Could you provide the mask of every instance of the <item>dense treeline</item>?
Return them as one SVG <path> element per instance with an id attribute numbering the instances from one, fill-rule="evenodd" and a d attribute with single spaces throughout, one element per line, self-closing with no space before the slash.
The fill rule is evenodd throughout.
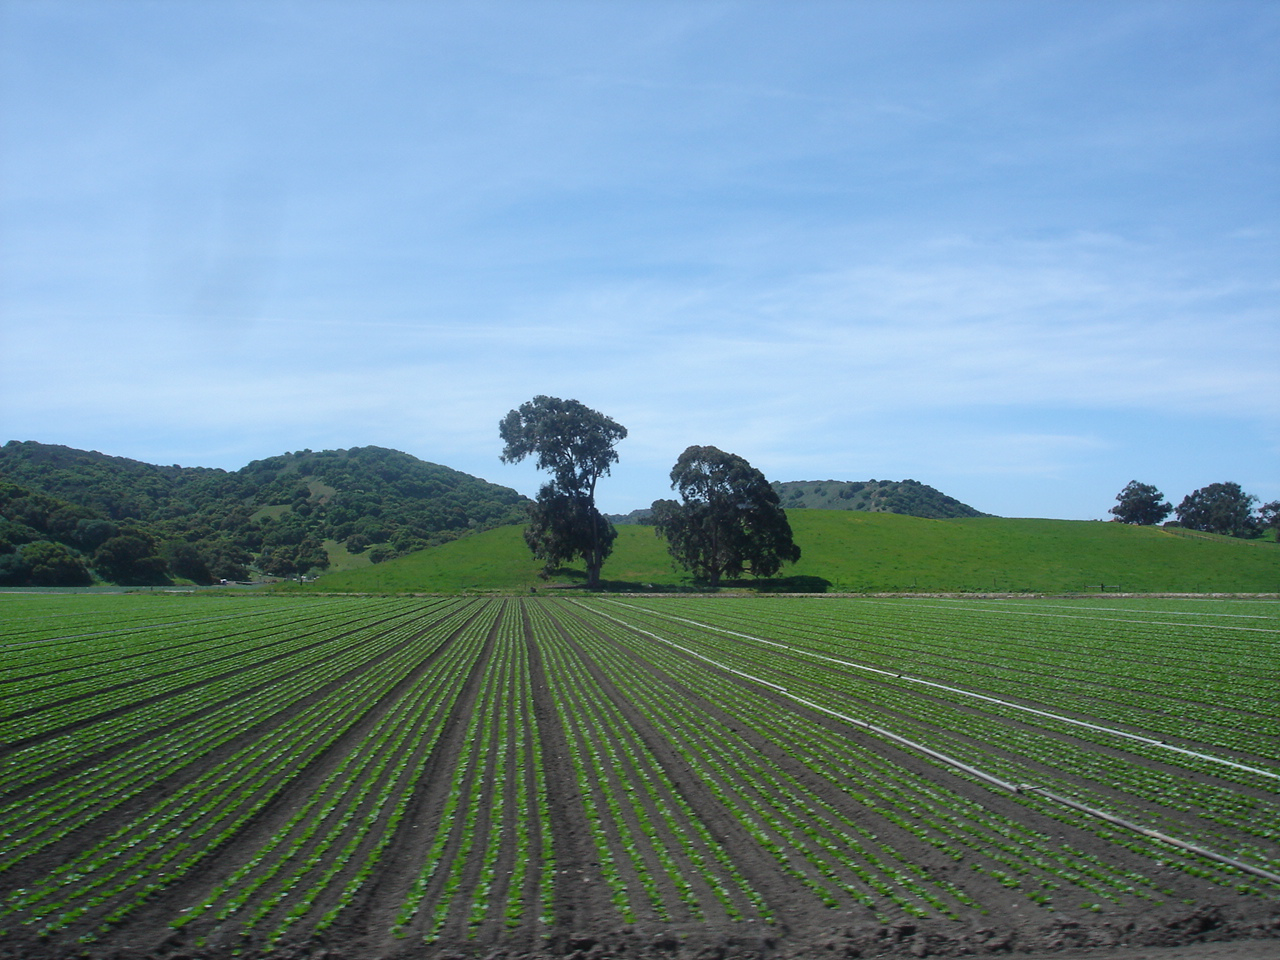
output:
<path id="1" fill-rule="evenodd" d="M 353 554 L 368 551 L 375 561 L 452 540 L 462 534 L 524 519 L 525 498 L 517 492 L 401 452 L 373 446 L 316 452 L 305 450 L 256 461 L 237 471 L 157 465 L 57 445 L 12 441 L 0 448 L 0 477 L 27 488 L 22 496 L 11 494 L 1 512 L 7 532 L 0 553 L 8 558 L 9 582 L 33 582 L 30 571 L 23 575 L 21 559 L 37 541 L 58 546 L 103 579 L 119 583 L 162 583 L 174 576 L 198 582 L 245 579 L 254 572 L 284 577 L 329 565 L 324 540 L 341 541 Z M 73 528 L 82 521 L 107 536 L 95 544 L 75 537 Z M 52 518 L 42 527 L 22 519 L 42 513 Z"/>

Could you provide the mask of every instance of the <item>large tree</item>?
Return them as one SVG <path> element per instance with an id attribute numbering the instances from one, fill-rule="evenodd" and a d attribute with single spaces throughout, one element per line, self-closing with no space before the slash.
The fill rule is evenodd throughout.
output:
<path id="1" fill-rule="evenodd" d="M 1239 537 L 1256 536 L 1257 524 L 1252 514 L 1257 498 L 1244 492 L 1239 485 L 1233 482 L 1217 483 L 1198 489 L 1183 499 L 1176 510 L 1179 524 L 1190 529 Z"/>
<path id="2" fill-rule="evenodd" d="M 670 474 L 673 488 L 680 492 L 681 502 L 663 499 L 653 502 L 653 521 L 658 533 L 667 539 L 669 552 L 677 562 L 716 588 L 722 577 L 738 577 L 746 570 L 756 577 L 772 577 L 786 562 L 796 562 L 801 555 L 778 497 L 762 473 L 743 458 L 711 446 L 691 446 L 682 453 Z"/>
<path id="3" fill-rule="evenodd" d="M 1114 515 L 1117 522 L 1141 525 L 1152 525 L 1162 522 L 1173 510 L 1173 506 L 1164 501 L 1164 495 L 1154 486 L 1133 480 L 1116 496 L 1117 504 L 1108 511 Z"/>
<path id="4" fill-rule="evenodd" d="M 628 435 L 626 428 L 575 400 L 566 400 L 540 395 L 509 412 L 499 423 L 499 433 L 505 445 L 500 457 L 504 463 L 516 463 L 534 454 L 537 468 L 551 472 L 552 480 L 541 488 L 524 536 L 535 556 L 546 561 L 548 569 L 581 557 L 586 567 L 588 588 L 598 588 L 601 567 L 610 553 L 617 532 L 595 507 L 595 490 L 600 477 L 609 473 L 612 464 L 619 460 L 614 446 Z"/>

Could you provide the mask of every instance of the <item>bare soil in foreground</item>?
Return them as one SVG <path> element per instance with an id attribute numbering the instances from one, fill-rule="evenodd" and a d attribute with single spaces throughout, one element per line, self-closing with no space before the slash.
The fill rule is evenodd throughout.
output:
<path id="1" fill-rule="evenodd" d="M 109 945 L 84 946 L 77 943 L 28 943 L 0 948 L 4 960 L 68 960 L 91 957 L 106 960 L 429 960 L 705 960 L 790 960 L 895 957 L 1015 957 L 1024 960 L 1280 960 L 1280 912 L 1270 916 L 1211 907 L 1127 917 L 1114 915 L 1089 922 L 1060 920 L 1017 927 L 984 926 L 978 922 L 922 922 L 885 927 L 862 923 L 840 926 L 828 915 L 808 927 L 787 925 L 751 931 L 752 924 L 636 925 L 598 928 L 586 922 L 579 931 L 559 930 L 538 944 L 478 951 L 474 943 L 403 944 L 378 950 L 360 936 L 347 943 L 338 936 L 290 944 L 267 951 L 246 947 L 195 948 L 176 942 L 163 931 L 132 930 L 133 943 L 121 937 Z"/>

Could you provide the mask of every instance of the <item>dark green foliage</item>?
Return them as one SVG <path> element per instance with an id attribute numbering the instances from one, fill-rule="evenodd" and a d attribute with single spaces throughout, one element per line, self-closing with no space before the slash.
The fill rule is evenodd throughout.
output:
<path id="1" fill-rule="evenodd" d="M 611 522 L 584 499 L 559 493 L 549 484 L 543 487 L 536 502 L 529 510 L 529 522 L 524 532 L 524 538 L 534 556 L 545 563 L 544 572 L 549 572 L 581 556 L 587 556 L 594 549 L 601 565 L 611 552 L 617 531 Z"/>
<path id="2" fill-rule="evenodd" d="M 793 542 L 791 529 L 777 494 L 762 474 L 742 458 L 710 446 L 690 446 L 681 455 L 671 473 L 672 487 L 679 491 L 682 501 L 658 500 L 652 506 L 656 531 L 667 540 L 671 557 L 715 588 L 723 577 L 738 577 L 746 570 L 756 577 L 772 577 L 786 563 L 798 562 L 801 551 Z"/>
<path id="3" fill-rule="evenodd" d="M 81 586 L 90 583 L 92 578 L 82 554 L 86 542 L 94 538 L 85 534 L 100 529 L 92 525 L 104 523 L 106 532 L 114 532 L 114 526 L 94 517 L 91 511 L 11 483 L 0 481 L 0 586 Z"/>
<path id="4" fill-rule="evenodd" d="M 83 561 L 63 544 L 44 541 L 24 545 L 20 550 L 21 563 L 26 572 L 25 584 L 36 586 L 84 586 L 92 582 L 91 576 Z"/>
<path id="5" fill-rule="evenodd" d="M 94 550 L 107 540 L 119 533 L 118 525 L 105 519 L 82 519 L 77 522 L 76 527 L 71 539 L 81 550 Z"/>
<path id="6" fill-rule="evenodd" d="M 1111 508 L 1109 512 L 1114 515 L 1117 522 L 1141 525 L 1153 525 L 1161 522 L 1173 511 L 1173 507 L 1164 500 L 1164 496 L 1155 486 L 1141 483 L 1135 480 L 1129 482 L 1117 496 L 1117 505 Z"/>
<path id="7" fill-rule="evenodd" d="M 26 586 L 30 569 L 23 559 L 20 551 L 16 550 L 10 552 L 0 552 L 0 586 Z"/>
<path id="8" fill-rule="evenodd" d="M 598 479 L 619 459 L 614 446 L 628 435 L 625 427 L 576 401 L 540 395 L 507 414 L 498 425 L 504 447 L 500 459 L 505 463 L 515 463 L 535 454 L 538 468 L 552 473 L 552 481 L 541 488 L 536 505 L 531 510 L 526 540 L 535 556 L 546 561 L 547 570 L 581 556 L 587 568 L 587 587 L 593 589 L 599 586 L 600 568 L 611 551 L 616 532 L 610 522 L 596 508 L 594 494 Z"/>
<path id="9" fill-rule="evenodd" d="M 168 567 L 163 557 L 159 553 L 159 542 L 154 536 L 144 530 L 129 528 L 105 541 L 93 554 L 91 560 L 93 566 L 104 579 L 123 585 L 157 585 L 169 583 Z"/>
<path id="10" fill-rule="evenodd" d="M 397 451 L 374 447 L 316 452 L 306 450 L 253 462 L 235 473 L 217 469 L 158 466 L 55 445 L 13 441 L 0 448 L 0 475 L 62 501 L 54 504 L 29 499 L 12 510 L 0 509 L 0 550 L 35 539 L 58 540 L 92 555 L 126 528 L 145 532 L 167 545 L 160 552 L 172 574 L 200 583 L 248 578 L 257 554 L 263 570 L 320 570 L 329 562 L 321 541 L 361 536 L 365 545 L 386 544 L 383 557 L 445 542 L 468 533 L 522 520 L 524 497 L 514 491 Z M 131 583 L 143 575 L 125 563 Z M 112 559 L 120 551 L 113 549 L 103 556 Z M 38 527 L 27 522 L 37 516 Z M 37 537 L 22 532 L 33 528 Z"/>
<path id="11" fill-rule="evenodd" d="M 185 541 L 169 541 L 162 546 L 162 554 L 170 570 L 175 576 L 190 580 L 198 584 L 209 584 L 214 582 L 212 574 L 199 547 L 195 544 Z"/>
<path id="12" fill-rule="evenodd" d="M 788 508 L 834 509 L 892 513 L 939 519 L 986 516 L 981 512 L 927 485 L 911 479 L 900 481 L 799 481 L 773 482 L 772 487 Z"/>
<path id="13" fill-rule="evenodd" d="M 505 445 L 500 459 L 505 463 L 514 463 L 536 454 L 536 467 L 552 472 L 554 488 L 563 493 L 593 498 L 598 478 L 609 473 L 611 465 L 618 462 L 615 445 L 627 436 L 627 429 L 604 415 L 576 401 L 540 395 L 504 416 L 498 428 Z"/>
<path id="14" fill-rule="evenodd" d="M 652 512 L 650 508 L 646 507 L 633 510 L 626 514 L 604 514 L 605 518 L 615 525 L 652 525 Z"/>
<path id="15" fill-rule="evenodd" d="M 1179 524 L 1189 529 L 1238 537 L 1256 536 L 1258 532 L 1257 522 L 1252 515 L 1253 506 L 1257 501 L 1256 497 L 1244 493 L 1238 484 L 1231 482 L 1217 483 L 1198 489 L 1183 499 L 1176 511 Z"/>

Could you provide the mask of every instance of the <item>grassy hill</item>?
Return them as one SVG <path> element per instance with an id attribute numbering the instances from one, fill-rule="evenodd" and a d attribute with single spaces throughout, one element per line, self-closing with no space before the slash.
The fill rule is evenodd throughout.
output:
<path id="1" fill-rule="evenodd" d="M 806 508 L 824 510 L 847 510 L 891 513 L 939 519 L 966 517 L 981 517 L 986 515 L 930 486 L 911 479 L 892 481 L 875 479 L 867 481 L 795 481 L 775 482 L 771 484 L 786 509 Z"/>
<path id="2" fill-rule="evenodd" d="M 1087 592 L 1101 589 L 1141 592 L 1280 592 L 1280 547 L 1276 543 L 1099 522 L 980 517 L 939 520 L 882 513 L 803 509 L 787 513 L 803 558 L 776 582 L 741 581 L 743 587 L 860 592 L 901 591 Z M 323 576 L 314 589 L 365 592 L 524 592 L 581 585 L 586 575 L 573 569 L 546 582 L 538 577 L 540 565 L 531 558 L 517 526 L 507 526 L 365 568 Z M 690 577 L 673 567 L 662 540 L 647 526 L 620 526 L 614 553 L 601 572 L 608 589 L 695 589 Z"/>

